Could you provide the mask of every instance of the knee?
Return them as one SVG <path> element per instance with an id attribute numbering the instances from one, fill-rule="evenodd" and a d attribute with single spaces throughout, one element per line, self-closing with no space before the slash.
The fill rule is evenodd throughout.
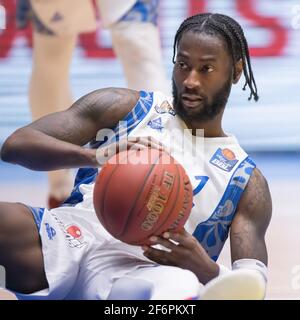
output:
<path id="1" fill-rule="evenodd" d="M 2 244 L 6 241 L 4 241 L 7 237 L 7 236 L 11 234 L 11 222 L 13 218 L 14 214 L 13 216 L 14 206 L 17 204 L 12 203 L 0 202 L 0 249 Z"/>
<path id="2" fill-rule="evenodd" d="M 107 300 L 150 300 L 153 289 L 153 284 L 145 279 L 139 279 L 128 277 L 118 279 L 113 285 L 110 293 Z"/>
<path id="3" fill-rule="evenodd" d="M 7 221 L 9 217 L 10 211 L 10 209 L 13 204 L 13 203 L 0 202 L 0 235 L 4 232 L 2 232 L 1 231 L 6 228 Z"/>
<path id="4" fill-rule="evenodd" d="M 199 286 L 199 282 L 198 279 L 194 273 L 188 270 L 175 267 L 169 270 L 168 269 L 169 277 L 169 282 L 172 281 L 178 287 L 185 287 L 183 288 L 190 287 L 194 287 Z"/>
<path id="5" fill-rule="evenodd" d="M 17 203 L 0 202 L 0 239 L 16 239 L 21 230 L 26 230 L 28 226 L 28 217 L 32 218 L 27 211 L 29 210 L 26 206 L 21 203 L 15 202 Z"/>
<path id="6" fill-rule="evenodd" d="M 166 297 L 169 299 L 173 299 L 177 300 L 178 299 L 182 300 L 193 299 L 197 297 L 199 292 L 200 284 L 195 274 L 191 271 L 175 267 L 165 267 L 167 268 L 161 278 L 164 282 L 162 290 L 159 292 L 157 292 L 158 296 L 156 299 L 165 299 Z"/>

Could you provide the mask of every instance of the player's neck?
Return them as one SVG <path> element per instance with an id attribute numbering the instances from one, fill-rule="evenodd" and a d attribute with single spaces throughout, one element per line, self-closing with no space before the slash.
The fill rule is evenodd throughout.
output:
<path id="1" fill-rule="evenodd" d="M 227 136 L 223 130 L 222 127 L 222 114 L 218 115 L 214 118 L 215 119 L 203 121 L 199 120 L 185 121 L 186 124 L 188 128 L 192 130 L 192 135 L 197 135 L 196 132 L 197 129 L 201 129 L 204 130 L 204 137 L 208 138 L 219 137 L 225 137 Z"/>

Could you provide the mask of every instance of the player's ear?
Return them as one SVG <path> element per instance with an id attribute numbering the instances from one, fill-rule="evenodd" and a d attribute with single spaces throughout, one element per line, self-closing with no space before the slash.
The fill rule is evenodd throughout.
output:
<path id="1" fill-rule="evenodd" d="M 232 80 L 233 84 L 239 83 L 238 82 L 242 74 L 243 70 L 243 63 L 242 59 L 239 59 L 235 64 L 235 74 L 233 76 L 233 82 Z"/>

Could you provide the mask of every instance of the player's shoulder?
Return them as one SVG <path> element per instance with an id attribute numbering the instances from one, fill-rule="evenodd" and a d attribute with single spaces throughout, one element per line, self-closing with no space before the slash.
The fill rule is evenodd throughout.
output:
<path id="1" fill-rule="evenodd" d="M 109 106 L 113 106 L 116 104 L 120 106 L 129 104 L 131 106 L 135 104 L 140 97 L 140 92 L 135 90 L 125 88 L 111 87 L 106 87 L 108 88 L 103 88 L 95 90 L 84 96 L 81 99 L 86 101 L 90 106 L 96 104 L 101 104 Z"/>
<path id="2" fill-rule="evenodd" d="M 246 193 L 250 194 L 250 195 L 254 193 L 264 194 L 268 192 L 269 192 L 269 188 L 267 179 L 266 178 L 260 170 L 258 167 L 254 168 L 246 188 Z"/>
<path id="3" fill-rule="evenodd" d="M 258 219 L 269 220 L 272 213 L 272 200 L 268 182 L 262 172 L 257 168 L 255 168 L 252 173 L 248 183 L 242 196 L 240 202 L 238 206 L 238 211 L 245 215 L 251 216 L 253 220 L 255 219 L 260 220 Z"/>
<path id="4" fill-rule="evenodd" d="M 99 117 L 101 118 L 105 118 L 109 117 L 115 120 L 119 120 L 123 117 L 129 112 L 133 109 L 140 97 L 140 92 L 134 90 L 123 88 L 108 87 L 95 90 L 83 96 L 78 100 L 74 104 L 71 108 L 75 112 L 85 118 L 89 118 L 98 121 Z"/>

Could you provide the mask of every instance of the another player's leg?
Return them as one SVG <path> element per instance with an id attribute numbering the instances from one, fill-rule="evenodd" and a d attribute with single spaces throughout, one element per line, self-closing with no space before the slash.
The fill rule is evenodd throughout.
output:
<path id="1" fill-rule="evenodd" d="M 76 35 L 65 36 L 47 35 L 34 31 L 33 34 L 33 62 L 30 86 L 30 100 L 32 116 L 34 120 L 51 113 L 64 110 L 71 105 L 73 100 L 71 92 L 69 77 L 70 66 L 72 58 L 73 50 L 75 46 L 77 37 Z"/>
<path id="2" fill-rule="evenodd" d="M 158 4 L 150 1 L 136 1 L 136 4 L 121 18 L 110 26 L 114 51 L 116 52 L 117 57 L 121 60 L 127 82 L 129 88 L 139 90 L 160 91 L 168 95 L 171 93 L 171 86 L 166 77 L 165 70 L 163 63 L 159 31 L 156 23 L 157 7 Z"/>
<path id="3" fill-rule="evenodd" d="M 64 36 L 47 35 L 41 34 L 37 31 L 34 32 L 33 66 L 29 93 L 32 116 L 34 120 L 51 113 L 62 111 L 71 106 L 73 100 L 70 87 L 69 74 L 70 64 L 72 59 L 72 55 L 76 42 L 76 35 Z M 49 207 L 55 207 L 61 203 L 70 193 L 73 183 L 73 178 L 70 170 L 61 170 L 57 171 L 49 172 Z"/>
<path id="4" fill-rule="evenodd" d="M 25 205 L 18 203 L 10 203 L 0 202 L 0 264 L 5 268 L 6 278 L 6 287 L 10 290 L 22 293 L 31 293 L 48 287 L 48 285 L 44 269 L 43 257 L 40 239 L 37 227 L 31 211 Z"/>

